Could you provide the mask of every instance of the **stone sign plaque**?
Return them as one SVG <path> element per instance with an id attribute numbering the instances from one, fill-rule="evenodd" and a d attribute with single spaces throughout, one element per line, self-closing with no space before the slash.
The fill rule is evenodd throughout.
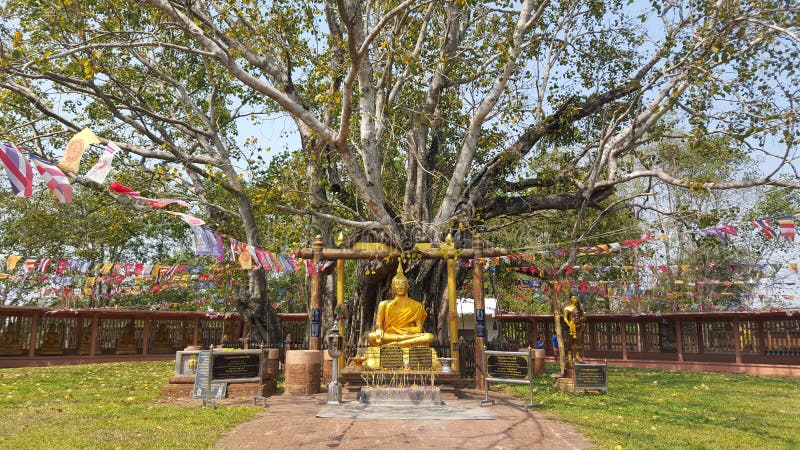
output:
<path id="1" fill-rule="evenodd" d="M 431 348 L 422 346 L 414 346 L 409 349 L 409 368 L 412 370 L 432 370 L 432 357 Z"/>
<path id="2" fill-rule="evenodd" d="M 385 346 L 380 348 L 380 365 L 381 369 L 388 370 L 403 369 L 403 352 L 402 348 L 395 346 Z"/>
<path id="3" fill-rule="evenodd" d="M 241 354 L 237 352 L 232 352 L 228 353 L 216 353 L 212 356 L 214 358 L 212 371 L 213 375 L 212 380 L 223 380 L 249 378 L 257 378 L 259 374 L 260 355 L 251 353 L 249 354 Z"/>
<path id="4" fill-rule="evenodd" d="M 606 364 L 601 364 L 574 363 L 574 388 L 577 390 L 607 390 Z"/>
<path id="5" fill-rule="evenodd" d="M 525 380 L 529 379 L 529 369 L 528 364 L 529 358 L 524 356 L 506 355 L 489 355 L 487 361 L 487 372 L 489 377 L 501 379 L 516 379 Z"/>
<path id="6" fill-rule="evenodd" d="M 200 351 L 197 355 L 196 363 L 195 384 L 192 393 L 192 397 L 196 399 L 220 399 L 225 398 L 226 394 L 227 383 L 209 383 L 211 360 L 211 351 Z"/>

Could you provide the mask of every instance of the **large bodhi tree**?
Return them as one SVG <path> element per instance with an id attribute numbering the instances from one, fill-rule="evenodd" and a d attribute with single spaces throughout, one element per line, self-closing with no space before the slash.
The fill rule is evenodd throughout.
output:
<path id="1" fill-rule="evenodd" d="M 261 245 L 252 202 L 269 197 L 273 213 L 311 215 L 325 232 L 341 226 L 356 236 L 368 235 L 407 251 L 418 241 L 440 242 L 449 231 L 465 246 L 469 235 L 482 232 L 484 225 L 537 217 L 537 212 L 578 210 L 578 217 L 617 201 L 617 186 L 643 178 L 685 188 L 711 190 L 767 185 L 798 188 L 800 183 L 777 176 L 784 171 L 794 174 L 797 109 L 798 6 L 792 1 L 741 2 L 723 1 L 660 2 L 592 1 L 387 1 L 333 0 L 319 2 L 118 0 L 55 1 L 9 0 L 4 9 L 1 86 L 7 94 L 26 98 L 38 119 L 56 120 L 74 132 L 89 121 L 128 143 L 127 151 L 183 168 L 178 178 L 215 214 L 237 216 L 251 245 Z M 249 191 L 236 164 L 253 161 L 236 138 L 243 115 L 272 113 L 290 116 L 300 138 L 306 196 L 289 198 L 273 192 Z M 743 149 L 770 159 L 769 172 L 753 178 L 696 181 L 677 177 L 641 155 L 639 147 L 662 137 L 669 130 L 670 137 L 688 140 L 723 134 Z M 411 267 L 412 293 L 434 313 L 428 327 L 446 330 L 442 264 L 418 262 Z M 383 295 L 392 270 L 377 263 L 362 274 L 353 308 L 354 336 L 370 325 L 376 297 Z M 270 312 L 263 298 L 263 273 L 253 271 L 246 304 L 265 304 L 268 311 L 251 310 L 251 316 Z M 55 108 L 50 98 L 57 92 L 80 96 L 85 109 Z M 233 207 L 217 204 L 204 195 L 209 186 L 222 187 L 234 200 Z M 47 138 L 29 130 L 28 140 Z"/>

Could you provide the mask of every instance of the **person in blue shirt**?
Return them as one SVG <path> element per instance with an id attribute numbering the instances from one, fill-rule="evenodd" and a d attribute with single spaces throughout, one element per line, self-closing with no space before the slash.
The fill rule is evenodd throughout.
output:
<path id="1" fill-rule="evenodd" d="M 557 335 L 554 334 L 551 339 L 553 347 L 554 357 L 557 358 L 559 357 L 559 351 L 558 340 Z"/>
<path id="2" fill-rule="evenodd" d="M 538 336 L 535 343 L 535 349 L 544 349 L 542 338 L 541 336 Z"/>

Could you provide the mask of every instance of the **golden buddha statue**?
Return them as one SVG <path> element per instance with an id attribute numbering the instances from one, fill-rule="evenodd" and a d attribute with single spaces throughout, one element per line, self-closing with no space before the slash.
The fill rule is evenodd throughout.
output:
<path id="1" fill-rule="evenodd" d="M 392 280 L 392 289 L 394 298 L 380 302 L 377 309 L 374 331 L 367 335 L 367 342 L 372 346 L 394 345 L 402 347 L 409 347 L 418 345 L 429 346 L 434 342 L 434 336 L 430 333 L 423 333 L 421 329 L 428 314 L 421 303 L 407 296 L 409 284 L 403 273 L 402 265 L 398 264 L 397 274 Z"/>
<path id="2" fill-rule="evenodd" d="M 45 332 L 44 340 L 39 349 L 39 355 L 63 355 L 64 351 L 61 339 L 61 336 L 57 330 L 55 324 L 51 323 L 48 328 L 46 334 Z"/>
<path id="3" fill-rule="evenodd" d="M 150 353 L 155 354 L 168 354 L 174 352 L 173 346 L 169 336 L 169 331 L 163 323 L 158 326 L 150 347 Z"/>
<path id="4" fill-rule="evenodd" d="M 565 355 L 569 365 L 582 361 L 582 354 L 584 338 L 584 330 L 587 317 L 580 304 L 577 296 L 571 296 L 570 300 L 570 304 L 565 307 L 563 311 L 563 319 L 569 329 L 568 338 L 566 344 L 566 351 Z"/>
<path id="5" fill-rule="evenodd" d="M 407 368 L 408 367 L 409 353 L 408 349 L 417 346 L 429 348 L 432 356 L 432 370 L 438 370 L 440 366 L 435 350 L 431 346 L 434 341 L 434 334 L 421 331 L 427 316 L 427 312 L 422 304 L 408 296 L 408 280 L 403 273 L 402 265 L 398 264 L 397 272 L 391 283 L 394 298 L 380 302 L 376 313 L 374 330 L 368 334 L 366 339 L 370 346 L 365 353 L 366 360 L 362 363 L 364 368 L 375 370 L 381 368 L 380 357 L 380 348 L 393 346 L 402 348 L 403 358 Z"/>
<path id="6" fill-rule="evenodd" d="M 19 336 L 17 322 L 10 322 L 6 327 L 2 333 L 0 333 L 0 355 L 5 356 L 19 356 L 22 352 L 22 347 L 19 342 Z"/>
<path id="7" fill-rule="evenodd" d="M 81 336 L 81 341 L 79 347 L 79 355 L 89 355 L 91 352 L 91 330 L 84 329 Z"/>
<path id="8" fill-rule="evenodd" d="M 138 349 L 135 340 L 135 334 L 136 332 L 134 320 L 129 320 L 125 328 L 122 330 L 117 343 L 117 347 L 115 353 L 118 355 L 129 355 L 138 353 Z"/>

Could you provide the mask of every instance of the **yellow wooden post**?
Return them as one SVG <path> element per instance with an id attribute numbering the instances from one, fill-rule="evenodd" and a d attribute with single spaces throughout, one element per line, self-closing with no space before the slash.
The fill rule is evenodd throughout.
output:
<path id="1" fill-rule="evenodd" d="M 451 234 L 448 234 L 445 240 L 444 250 L 446 251 L 447 275 L 447 279 L 448 283 L 447 287 L 449 316 L 448 317 L 448 326 L 450 346 L 453 370 L 460 371 L 460 350 L 458 346 L 459 339 L 458 332 L 457 290 L 456 281 L 457 258 L 456 258 L 453 238 Z"/>
<path id="2" fill-rule="evenodd" d="M 336 301 L 338 311 L 343 312 L 344 308 L 345 285 L 344 282 L 345 273 L 344 260 L 342 259 L 337 259 L 336 266 L 336 271 L 337 275 L 336 282 Z M 343 351 L 339 358 L 338 367 L 338 374 L 341 375 L 341 371 L 345 364 L 345 356 Z M 346 336 L 345 330 L 341 319 L 337 316 L 337 324 L 341 334 Z M 342 232 L 340 232 L 336 239 L 336 245 L 341 246 L 344 242 L 344 236 Z"/>

